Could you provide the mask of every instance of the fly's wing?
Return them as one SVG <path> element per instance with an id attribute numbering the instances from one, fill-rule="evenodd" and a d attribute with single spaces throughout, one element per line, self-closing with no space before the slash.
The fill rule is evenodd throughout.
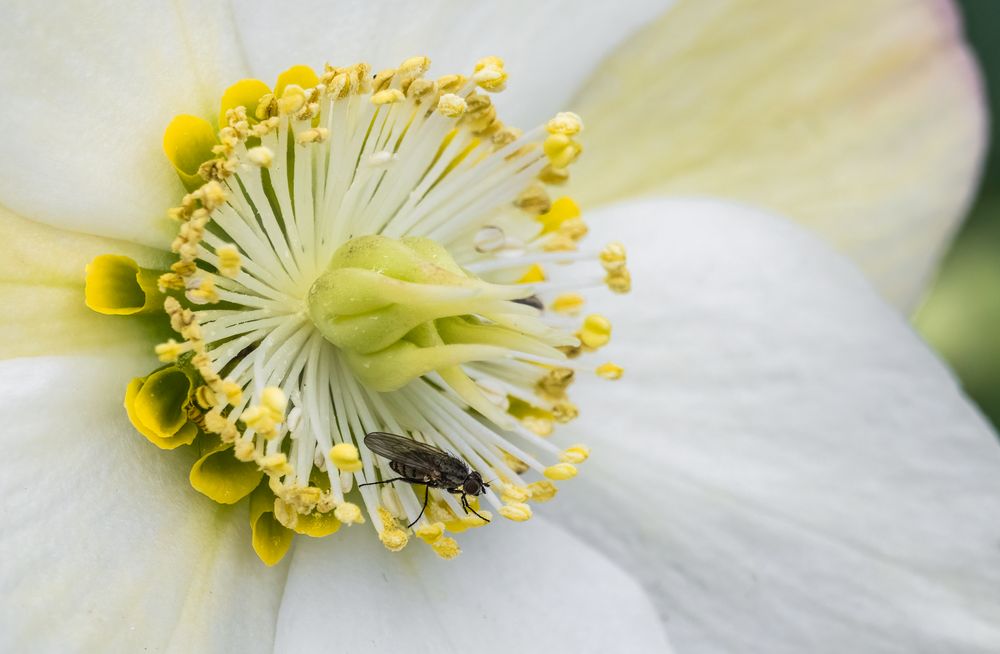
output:
<path id="1" fill-rule="evenodd" d="M 373 452 L 387 459 L 415 469 L 431 477 L 444 477 L 446 482 L 453 484 L 460 484 L 468 473 L 468 468 L 463 461 L 434 446 L 419 442 L 407 437 L 385 432 L 371 432 L 365 436 L 364 443 Z"/>

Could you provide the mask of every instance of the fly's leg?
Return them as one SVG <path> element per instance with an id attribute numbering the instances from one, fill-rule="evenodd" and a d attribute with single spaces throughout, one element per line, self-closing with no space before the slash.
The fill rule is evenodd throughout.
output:
<path id="1" fill-rule="evenodd" d="M 469 503 L 467 498 L 467 494 L 462 493 L 462 497 L 461 501 L 463 508 L 467 514 L 470 512 L 477 516 L 485 523 L 489 523 L 491 521 L 477 512 Z"/>
<path id="2" fill-rule="evenodd" d="M 425 496 L 422 508 L 420 514 L 411 523 L 407 525 L 407 528 L 410 528 L 420 520 L 426 509 L 428 503 L 429 491 L 429 486 L 425 484 Z"/>
<path id="3" fill-rule="evenodd" d="M 397 477 L 392 479 L 370 482 L 365 483 L 357 485 L 359 488 L 364 486 L 377 485 L 389 484 L 393 483 L 397 481 L 405 481 L 409 483 L 419 483 L 405 477 Z"/>

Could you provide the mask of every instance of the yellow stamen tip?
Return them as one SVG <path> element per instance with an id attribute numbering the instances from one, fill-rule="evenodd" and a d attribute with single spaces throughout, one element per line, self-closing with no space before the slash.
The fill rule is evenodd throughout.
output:
<path id="1" fill-rule="evenodd" d="M 510 520 L 520 522 L 526 521 L 532 517 L 532 512 L 531 507 L 526 503 L 515 503 L 506 504 L 499 509 L 500 514 L 504 517 Z"/>
<path id="2" fill-rule="evenodd" d="M 544 471 L 544 475 L 548 478 L 554 480 L 567 480 L 576 476 L 577 470 L 573 464 L 564 462 L 547 467 Z"/>
<path id="3" fill-rule="evenodd" d="M 502 91 L 506 87 L 507 75 L 504 69 L 504 62 L 501 58 L 494 56 L 489 56 L 478 61 L 475 66 L 472 79 L 483 89 L 492 92 Z"/>
<path id="4" fill-rule="evenodd" d="M 234 278 L 238 276 L 240 272 L 242 263 L 242 258 L 236 246 L 232 245 L 225 245 L 217 248 L 216 253 L 218 260 L 218 271 L 224 276 L 230 278 Z"/>
<path id="5" fill-rule="evenodd" d="M 437 109 L 443 115 L 450 118 L 457 118 L 463 115 L 467 108 L 467 104 L 465 100 L 454 94 L 448 93 L 441 96 L 438 102 Z"/>
<path id="6" fill-rule="evenodd" d="M 611 334 L 611 323 L 607 318 L 599 314 L 591 314 L 585 318 L 583 325 L 578 335 L 582 343 L 587 347 L 594 349 L 599 348 L 605 345 L 609 342 Z"/>
<path id="7" fill-rule="evenodd" d="M 568 136 L 572 136 L 583 130 L 583 122 L 579 115 L 571 112 L 558 112 L 555 117 L 548 121 L 546 126 L 547 130 L 550 134 L 560 134 Z"/>
<path id="8" fill-rule="evenodd" d="M 425 523 L 417 527 L 414 533 L 419 538 L 425 542 L 430 544 L 442 537 L 446 526 L 441 522 L 435 522 L 433 523 Z"/>
<path id="9" fill-rule="evenodd" d="M 271 386 L 273 387 L 267 387 L 263 390 L 261 398 L 261 406 L 271 413 L 271 415 L 276 422 L 283 418 L 287 404 L 287 398 L 284 392 L 280 388 Z"/>
<path id="10" fill-rule="evenodd" d="M 576 444 L 565 450 L 560 456 L 561 461 L 572 464 L 578 464 L 584 462 L 590 456 L 590 448 L 581 444 Z"/>
<path id="11" fill-rule="evenodd" d="M 619 380 L 623 375 L 624 369 L 616 364 L 608 362 L 597 367 L 595 373 L 603 379 L 614 380 Z"/>
<path id="12" fill-rule="evenodd" d="M 371 104 L 378 106 L 405 101 L 405 95 L 398 89 L 392 89 L 385 89 L 376 93 L 371 96 Z"/>
<path id="13" fill-rule="evenodd" d="M 276 453 L 259 458 L 258 465 L 266 474 L 273 476 L 282 476 L 290 474 L 295 471 L 289 463 L 284 453 Z"/>
<path id="14" fill-rule="evenodd" d="M 575 293 L 566 293 L 560 295 L 555 298 L 550 307 L 554 312 L 572 315 L 578 313 L 586 302 L 582 295 Z"/>
<path id="15" fill-rule="evenodd" d="M 360 524 L 365 522 L 360 508 L 355 504 L 348 502 L 343 502 L 334 508 L 334 515 L 341 523 L 348 524 Z"/>
<path id="16" fill-rule="evenodd" d="M 527 488 L 530 493 L 530 497 L 532 501 L 541 502 L 545 502 L 554 498 L 559 489 L 551 482 L 546 479 L 530 483 Z"/>
<path id="17" fill-rule="evenodd" d="M 379 507 L 378 514 L 384 525 L 383 529 L 379 534 L 379 539 L 388 550 L 395 552 L 402 550 L 408 544 L 408 536 L 403 530 L 399 528 L 393 515 L 385 507 Z"/>
<path id="18" fill-rule="evenodd" d="M 187 349 L 184 344 L 179 343 L 173 339 L 169 339 L 167 342 L 159 344 L 155 346 L 155 352 L 158 358 L 161 362 L 170 363 L 176 362 L 179 356 Z"/>
<path id="19" fill-rule="evenodd" d="M 507 483 L 502 487 L 501 498 L 504 503 L 524 503 L 530 496 L 530 491 L 525 487 Z"/>
<path id="20" fill-rule="evenodd" d="M 340 470 L 346 472 L 356 472 L 361 470 L 363 466 L 356 446 L 350 443 L 340 443 L 333 446 L 329 452 L 329 457 L 334 466 Z"/>
<path id="21" fill-rule="evenodd" d="M 250 149 L 247 154 L 247 158 L 252 165 L 262 168 L 268 168 L 272 165 L 274 158 L 274 154 L 272 150 L 264 146 L 258 146 Z"/>
<path id="22" fill-rule="evenodd" d="M 462 552 L 456 540 L 450 537 L 441 537 L 430 544 L 437 555 L 443 559 L 448 560 L 455 558 Z"/>

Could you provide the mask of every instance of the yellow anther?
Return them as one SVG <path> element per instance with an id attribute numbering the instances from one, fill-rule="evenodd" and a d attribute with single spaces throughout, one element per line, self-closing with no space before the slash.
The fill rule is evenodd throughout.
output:
<path id="1" fill-rule="evenodd" d="M 465 100 L 454 94 L 448 93 L 441 96 L 438 102 L 437 109 L 442 115 L 451 118 L 456 118 L 462 116 L 465 112 L 467 108 L 467 104 Z"/>
<path id="2" fill-rule="evenodd" d="M 218 302 L 219 298 L 215 286 L 214 280 L 210 277 L 206 275 L 187 279 L 186 285 L 187 289 L 186 296 L 189 301 L 199 305 Z"/>
<path id="3" fill-rule="evenodd" d="M 438 521 L 433 523 L 424 523 L 417 527 L 414 533 L 420 539 L 427 543 L 432 543 L 442 537 L 444 533 L 445 527 L 443 522 Z"/>
<path id="4" fill-rule="evenodd" d="M 274 154 L 272 150 L 265 146 L 257 146 L 250 149 L 247 153 L 247 160 L 253 165 L 262 168 L 268 168 L 272 165 L 274 158 Z"/>
<path id="5" fill-rule="evenodd" d="M 162 362 L 169 363 L 176 362 L 179 356 L 188 349 L 187 343 L 179 343 L 173 339 L 169 339 L 167 342 L 159 344 L 155 346 L 155 352 L 158 358 Z"/>
<path id="6" fill-rule="evenodd" d="M 276 519 L 284 526 L 290 529 L 294 529 L 298 520 L 298 514 L 290 504 L 281 498 L 275 498 L 273 506 L 273 513 Z"/>
<path id="7" fill-rule="evenodd" d="M 617 380 L 622 377 L 624 370 L 621 366 L 609 362 L 601 365 L 596 368 L 596 374 L 602 378 L 610 380 Z"/>
<path id="8" fill-rule="evenodd" d="M 341 523 L 348 524 L 360 524 L 365 522 L 360 508 L 355 504 L 348 502 L 343 502 L 334 508 L 334 515 Z"/>
<path id="9" fill-rule="evenodd" d="M 507 74 L 504 69 L 504 63 L 501 58 L 494 56 L 490 56 L 482 59 L 477 62 L 474 69 L 473 80 L 482 88 L 491 92 L 497 92 L 504 89 L 507 81 Z"/>
<path id="10" fill-rule="evenodd" d="M 559 112 L 555 117 L 548 121 L 546 126 L 547 130 L 550 134 L 560 134 L 568 136 L 572 136 L 583 130 L 583 124 L 579 115 L 571 112 Z"/>
<path id="11" fill-rule="evenodd" d="M 205 429 L 209 432 L 220 434 L 224 431 L 229 423 L 221 412 L 221 408 L 216 407 L 204 414 L 203 420 Z M 202 388 L 208 388 L 204 386 Z"/>
<path id="12" fill-rule="evenodd" d="M 560 313 L 571 315 L 578 313 L 583 307 L 585 300 L 582 295 L 575 293 L 566 293 L 558 296 L 554 299 L 550 306 L 553 311 Z"/>
<path id="13" fill-rule="evenodd" d="M 599 348 L 605 345 L 609 342 L 611 333 L 611 323 L 607 318 L 599 314 L 591 314 L 586 317 L 584 321 L 581 329 L 577 334 L 584 346 L 594 349 Z"/>
<path id="14" fill-rule="evenodd" d="M 502 457 L 509 468 L 516 473 L 520 474 L 529 470 L 528 464 L 507 452 L 503 450 L 501 450 Z"/>
<path id="15" fill-rule="evenodd" d="M 201 187 L 195 193 L 201 201 L 204 208 L 209 212 L 222 205 L 228 200 L 228 193 L 223 185 L 217 181 L 213 180 L 206 183 Z"/>
<path id="16" fill-rule="evenodd" d="M 272 419 L 276 422 L 280 422 L 284 416 L 287 403 L 287 398 L 284 392 L 278 387 L 271 386 L 264 389 L 261 396 L 261 406 L 268 411 Z"/>
<path id="17" fill-rule="evenodd" d="M 444 93 L 454 93 L 460 90 L 465 86 L 467 79 L 465 76 L 456 74 L 451 74 L 440 77 L 437 81 L 438 88 Z"/>
<path id="18" fill-rule="evenodd" d="M 371 97 L 371 103 L 377 106 L 405 101 L 405 97 L 402 91 L 398 89 L 385 89 L 375 93 Z"/>
<path id="19" fill-rule="evenodd" d="M 575 405 L 567 400 L 563 400 L 555 403 L 552 408 L 552 413 L 556 421 L 563 424 L 567 423 L 578 417 L 579 411 Z"/>
<path id="20" fill-rule="evenodd" d="M 550 208 L 543 214 L 538 217 L 538 221 L 543 225 L 542 233 L 546 234 L 558 231 L 561 225 L 565 222 L 580 217 L 581 212 L 577 204 L 570 197 L 564 196 L 553 201 Z"/>
<path id="21" fill-rule="evenodd" d="M 200 385 L 195 389 L 194 398 L 200 408 L 207 410 L 215 406 L 216 400 L 214 391 L 208 385 Z"/>
<path id="22" fill-rule="evenodd" d="M 410 77 L 423 75 L 429 70 L 431 62 L 429 58 L 425 56 L 415 56 L 405 60 L 400 66 L 398 70 L 399 74 Z"/>
<path id="23" fill-rule="evenodd" d="M 467 527 L 473 528 L 482 526 L 489 523 L 492 519 L 492 513 L 488 511 L 477 509 L 478 516 L 472 513 L 467 514 L 462 516 L 460 519 L 461 524 Z"/>
<path id="24" fill-rule="evenodd" d="M 437 555 L 443 559 L 448 560 L 455 558 L 462 552 L 456 540 L 450 537 L 442 537 L 432 542 L 431 546 Z"/>
<path id="25" fill-rule="evenodd" d="M 162 294 L 172 290 L 175 291 L 183 291 L 186 287 L 184 279 L 176 273 L 171 272 L 160 275 L 157 280 L 157 285 L 158 289 Z"/>
<path id="26" fill-rule="evenodd" d="M 356 472 L 362 470 L 362 463 L 359 457 L 359 453 L 355 445 L 346 442 L 334 445 L 329 452 L 329 457 L 331 461 L 339 470 L 347 472 Z"/>
<path id="27" fill-rule="evenodd" d="M 543 144 L 543 150 L 553 167 L 562 169 L 570 165 L 579 155 L 582 151 L 582 146 L 570 137 L 564 134 L 550 134 L 545 140 Z"/>
<path id="28" fill-rule="evenodd" d="M 539 184 L 533 184 L 523 191 L 514 202 L 515 206 L 529 213 L 543 215 L 550 211 L 552 202 L 545 188 Z"/>
<path id="29" fill-rule="evenodd" d="M 567 389 L 573 382 L 575 375 L 574 371 L 569 368 L 558 367 L 550 370 L 536 384 L 536 390 L 541 396 L 555 399 L 564 397 Z"/>
<path id="30" fill-rule="evenodd" d="M 234 444 L 234 456 L 239 460 L 245 462 L 250 462 L 255 460 L 256 449 L 252 440 L 237 439 Z"/>
<path id="31" fill-rule="evenodd" d="M 569 178 L 569 173 L 568 169 L 555 167 L 550 164 L 544 167 L 538 175 L 539 181 L 549 185 L 560 185 L 566 183 Z"/>
<path id="32" fill-rule="evenodd" d="M 544 471 L 544 475 L 548 478 L 557 481 L 570 479 L 576 476 L 577 470 L 573 464 L 565 462 L 561 462 L 548 467 Z"/>
<path id="33" fill-rule="evenodd" d="M 532 516 L 532 511 L 530 506 L 525 503 L 516 502 L 506 504 L 499 509 L 499 513 L 504 517 L 510 520 L 519 522 L 529 520 Z"/>
<path id="34" fill-rule="evenodd" d="M 532 283 L 545 281 L 546 277 L 544 269 L 538 264 L 532 264 L 526 272 L 519 278 L 518 283 Z"/>
<path id="35" fill-rule="evenodd" d="M 229 404 L 234 406 L 240 403 L 242 396 L 242 389 L 240 385 L 230 380 L 222 382 L 221 390 L 224 393 Z"/>
<path id="36" fill-rule="evenodd" d="M 402 550 L 408 544 L 408 537 L 406 533 L 398 527 L 395 517 L 384 507 L 378 507 L 378 513 L 380 518 L 384 525 L 382 530 L 379 534 L 379 539 L 388 550 L 395 552 Z"/>
<path id="37" fill-rule="evenodd" d="M 619 242 L 611 242 L 600 252 L 600 260 L 605 270 L 610 273 L 620 270 L 626 265 L 626 253 L 624 245 Z"/>
<path id="38" fill-rule="evenodd" d="M 524 426 L 537 435 L 543 437 L 548 437 L 554 432 L 554 425 L 552 420 L 545 418 L 531 416 L 527 416 L 521 421 Z"/>
<path id="39" fill-rule="evenodd" d="M 527 488 L 530 493 L 530 497 L 532 501 L 541 502 L 545 502 L 554 498 L 559 489 L 551 482 L 546 479 L 530 483 Z"/>
<path id="40" fill-rule="evenodd" d="M 285 454 L 280 452 L 262 457 L 258 460 L 258 466 L 267 474 L 273 476 L 283 476 L 291 474 L 294 470 L 289 463 Z"/>
<path id="41" fill-rule="evenodd" d="M 504 503 L 524 503 L 530 496 L 529 490 L 525 487 L 508 483 L 503 485 L 501 492 L 501 498 Z"/>
<path id="42" fill-rule="evenodd" d="M 568 448 L 561 453 L 560 457 L 560 461 L 572 464 L 578 464 L 583 462 L 590 456 L 590 448 L 579 443 Z"/>
<path id="43" fill-rule="evenodd" d="M 218 257 L 218 267 L 219 273 L 228 278 L 234 278 L 238 276 L 241 270 L 242 258 L 236 246 L 232 245 L 226 245 L 216 248 L 216 254 Z"/>
<path id="44" fill-rule="evenodd" d="M 277 102 L 277 107 L 279 112 L 285 114 L 297 113 L 306 103 L 307 97 L 302 87 L 295 84 L 290 84 L 285 87 L 283 92 Z"/>
<path id="45" fill-rule="evenodd" d="M 631 289 L 631 277 L 627 268 L 622 267 L 621 269 L 608 273 L 605 279 L 605 283 L 611 291 L 620 294 L 628 293 Z"/>
<path id="46" fill-rule="evenodd" d="M 320 143 L 325 141 L 329 135 L 329 130 L 325 128 L 314 128 L 299 132 L 296 137 L 296 142 L 300 145 L 304 145 L 312 143 Z"/>

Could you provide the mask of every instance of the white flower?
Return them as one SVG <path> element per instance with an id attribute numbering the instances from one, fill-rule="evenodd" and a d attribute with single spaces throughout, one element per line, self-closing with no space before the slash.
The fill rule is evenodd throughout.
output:
<path id="1" fill-rule="evenodd" d="M 368 60 L 388 66 L 425 51 L 440 71 L 459 70 L 493 52 L 505 55 L 506 69 L 486 65 L 479 84 L 510 87 L 498 103 L 505 122 L 531 126 L 566 106 L 584 115 L 592 137 L 572 192 L 593 202 L 662 190 L 719 195 L 762 204 L 813 226 L 861 263 L 883 293 L 902 307 L 912 303 L 973 183 L 984 127 L 974 72 L 943 2 L 844 2 L 803 15 L 797 3 L 710 2 L 596 7 L 509 2 L 496 9 L 461 4 L 207 6 L 14 9 L 2 29 L 5 145 L 0 174 L 4 251 L 3 386 L 8 415 L 3 436 L 10 471 L 3 476 L 2 591 L 4 648 L 42 650 L 303 651 L 307 646 L 371 652 L 427 643 L 433 651 L 654 651 L 666 648 L 661 618 L 680 651 L 992 651 L 1000 642 L 995 513 L 999 507 L 996 442 L 943 369 L 845 263 L 791 225 L 740 206 L 710 201 L 649 200 L 594 212 L 590 225 L 601 238 L 627 240 L 638 275 L 634 297 L 609 307 L 625 380 L 581 388 L 585 423 L 571 427 L 596 446 L 593 460 L 546 517 L 568 524 L 568 532 L 542 521 L 472 530 L 462 558 L 444 563 L 425 550 L 386 553 L 355 527 L 323 540 L 300 539 L 287 564 L 264 569 L 247 546 L 246 504 L 228 508 L 201 501 L 188 485 L 186 461 L 170 461 L 135 435 L 121 409 L 121 385 L 153 367 L 149 344 L 168 338 L 146 323 L 95 316 L 82 308 L 81 268 L 95 255 L 115 251 L 153 268 L 171 263 L 161 251 L 177 232 L 162 216 L 184 193 L 159 151 L 162 129 L 176 113 L 215 116 L 221 90 L 248 74 L 268 80 L 296 62 Z M 257 424 L 309 421 L 284 410 L 286 399 L 257 389 Z M 238 274 L 247 252 L 219 243 L 220 268 Z M 213 287 L 200 279 L 184 285 L 190 298 L 211 299 Z M 266 150 L 246 155 L 258 167 L 274 163 Z M 460 115 L 461 102 L 446 97 L 441 113 Z M 394 164 L 389 155 L 364 162 L 375 168 Z M 179 344 L 160 348 L 161 357 L 177 356 Z M 489 251 L 496 233 L 475 242 Z"/>

